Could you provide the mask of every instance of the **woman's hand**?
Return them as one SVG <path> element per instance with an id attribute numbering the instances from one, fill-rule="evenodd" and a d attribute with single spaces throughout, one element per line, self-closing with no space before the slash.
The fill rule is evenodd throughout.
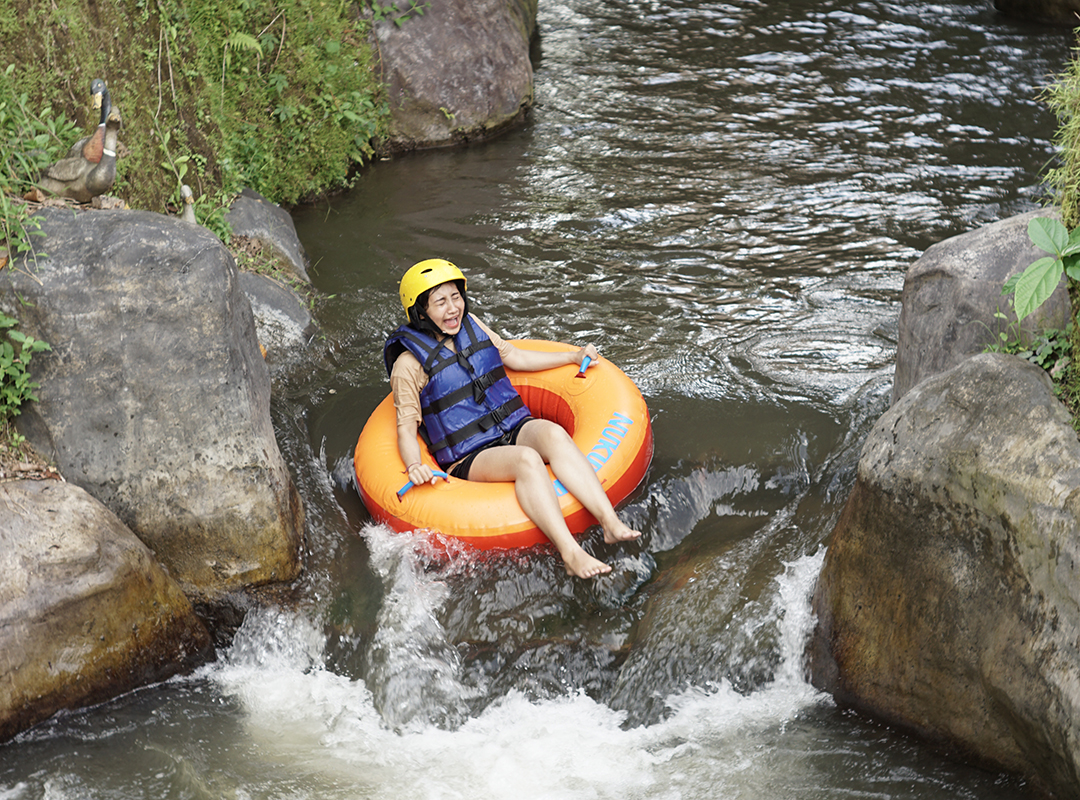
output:
<path id="1" fill-rule="evenodd" d="M 404 472 L 415 487 L 425 483 L 434 483 L 437 477 L 431 467 L 422 462 L 421 451 L 417 436 L 418 422 L 413 422 L 399 425 L 397 430 L 398 438 L 398 452 L 406 466 Z"/>
<path id="2" fill-rule="evenodd" d="M 577 352 L 572 354 L 573 363 L 580 365 L 587 356 L 594 363 L 598 361 L 600 357 L 597 348 L 591 343 L 580 348 Z"/>
<path id="3" fill-rule="evenodd" d="M 410 481 L 417 486 L 427 483 L 435 484 L 437 477 L 429 466 L 420 462 L 416 462 L 408 466 L 406 471 Z"/>

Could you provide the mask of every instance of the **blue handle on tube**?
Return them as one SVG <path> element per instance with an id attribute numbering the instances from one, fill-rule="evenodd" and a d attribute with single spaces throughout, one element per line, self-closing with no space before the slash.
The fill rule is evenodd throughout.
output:
<path id="1" fill-rule="evenodd" d="M 398 499 L 401 500 L 403 496 L 409 489 L 413 488 L 414 484 L 412 481 L 408 481 L 403 487 L 396 492 Z M 433 470 L 433 474 L 438 477 L 448 480 L 449 477 L 447 473 L 439 470 Z"/>

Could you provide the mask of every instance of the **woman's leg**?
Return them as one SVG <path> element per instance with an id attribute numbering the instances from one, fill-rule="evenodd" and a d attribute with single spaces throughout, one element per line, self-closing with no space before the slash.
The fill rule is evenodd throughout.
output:
<path id="1" fill-rule="evenodd" d="M 604 532 L 605 543 L 613 543 L 637 538 L 641 535 L 621 521 L 604 491 L 591 464 L 563 427 L 551 421 L 535 419 L 523 424 L 516 444 L 534 449 L 551 467 L 553 472 L 563 485 L 600 523 Z"/>
<path id="2" fill-rule="evenodd" d="M 524 446 L 500 446 L 481 451 L 474 460 L 469 472 L 469 480 L 482 481 L 514 481 L 516 497 L 523 510 L 557 548 L 569 573 L 581 578 L 589 578 L 611 571 L 610 567 L 587 553 L 574 538 L 567 526 L 543 459 L 537 450 Z"/>

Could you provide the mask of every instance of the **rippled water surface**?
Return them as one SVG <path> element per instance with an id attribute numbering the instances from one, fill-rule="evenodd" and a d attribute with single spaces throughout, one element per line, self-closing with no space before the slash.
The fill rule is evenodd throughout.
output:
<path id="1" fill-rule="evenodd" d="M 808 600 L 829 533 L 850 488 L 862 439 L 888 402 L 903 274 L 933 242 L 1036 206 L 1055 122 L 1035 98 L 1048 75 L 1061 70 L 1073 41 L 1069 32 L 1008 21 L 986 3 L 541 1 L 535 110 L 527 127 L 471 150 L 424 153 L 372 165 L 349 194 L 293 214 L 313 264 L 321 335 L 275 378 L 274 421 L 308 510 L 308 565 L 295 608 L 254 611 L 220 661 L 198 673 L 47 724 L 0 748 L 0 799 L 13 798 L 1021 798 L 1025 788 L 1013 780 L 944 761 L 927 748 L 870 720 L 841 712 L 804 680 L 800 656 L 811 625 Z M 504 335 L 594 343 L 640 385 L 653 415 L 657 452 L 645 484 L 622 513 L 645 533 L 639 543 L 606 547 L 594 533 L 585 544 L 615 567 L 611 575 L 586 584 L 566 577 L 551 550 L 441 556 L 423 541 L 372 525 L 351 484 L 351 453 L 365 418 L 387 392 L 380 343 L 401 317 L 396 280 L 412 262 L 431 256 L 449 257 L 466 271 L 475 311 Z"/>

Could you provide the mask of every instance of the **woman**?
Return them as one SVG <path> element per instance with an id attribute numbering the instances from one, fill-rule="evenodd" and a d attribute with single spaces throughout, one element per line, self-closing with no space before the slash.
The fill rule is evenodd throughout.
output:
<path id="1" fill-rule="evenodd" d="M 512 481 L 522 510 L 554 544 L 571 575 L 589 579 L 612 568 L 588 554 L 576 541 L 566 525 L 545 463 L 557 478 L 601 524 L 606 543 L 636 539 L 640 534 L 621 522 L 587 460 L 564 429 L 554 422 L 532 418 L 506 375 L 504 365 L 520 371 L 536 371 L 600 358 L 591 343 L 575 352 L 541 352 L 520 349 L 498 336 L 469 312 L 465 277 L 455 265 L 439 258 L 416 263 L 403 277 L 400 286 L 401 301 L 410 322 L 391 333 L 383 350 L 396 408 L 398 449 L 410 481 L 418 486 L 437 479 L 430 467 L 422 463 L 418 431 L 441 467 L 454 477 L 474 481 Z"/>

